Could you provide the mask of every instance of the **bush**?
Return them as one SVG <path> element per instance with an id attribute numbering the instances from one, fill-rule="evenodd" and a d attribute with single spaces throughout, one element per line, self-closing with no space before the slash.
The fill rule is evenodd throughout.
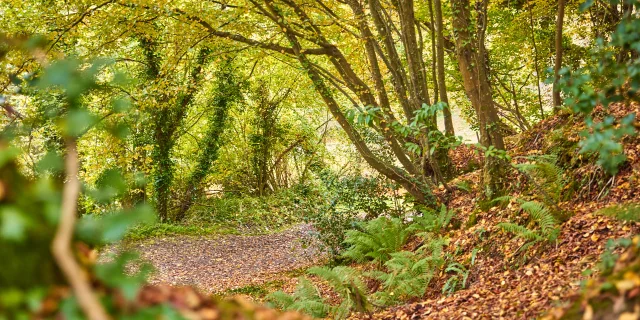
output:
<path id="1" fill-rule="evenodd" d="M 194 205 L 187 215 L 184 223 L 191 224 L 220 225 L 236 229 L 263 232 L 274 231 L 290 225 L 304 221 L 309 217 L 316 215 L 321 198 L 317 194 L 310 192 L 304 193 L 299 189 L 287 189 L 274 194 L 261 197 L 248 196 L 242 197 L 233 196 L 218 198 L 205 199 Z"/>
<path id="2" fill-rule="evenodd" d="M 361 262 L 370 260 L 376 262 L 381 263 L 390 259 L 392 253 L 399 251 L 413 232 L 413 229 L 404 224 L 399 218 L 392 218 L 380 217 L 373 220 L 366 222 L 360 224 L 358 229 L 347 230 L 345 242 L 349 246 L 342 256 L 358 262 Z"/>

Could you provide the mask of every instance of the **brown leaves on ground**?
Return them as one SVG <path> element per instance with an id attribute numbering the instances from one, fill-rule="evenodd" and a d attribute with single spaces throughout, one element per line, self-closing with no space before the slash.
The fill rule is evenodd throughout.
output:
<path id="1" fill-rule="evenodd" d="M 615 177 L 605 177 L 601 171 L 594 179 L 595 166 L 578 161 L 567 175 L 575 181 L 582 182 L 581 187 L 574 191 L 574 198 L 559 204 L 560 209 L 568 214 L 568 219 L 560 225 L 561 232 L 556 242 L 536 245 L 523 252 L 519 251 L 524 241 L 504 232 L 497 227 L 497 223 L 523 220 L 523 214 L 515 203 L 505 207 L 495 207 L 485 212 L 477 209 L 476 203 L 480 200 L 477 188 L 481 185 L 479 171 L 460 176 L 456 181 L 466 181 L 475 187 L 473 191 L 455 190 L 449 197 L 448 207 L 456 209 L 463 227 L 449 232 L 450 244 L 446 249 L 459 262 L 470 267 L 468 288 L 445 297 L 439 291 L 449 275 L 441 274 L 431 282 L 424 301 L 400 306 L 381 311 L 372 316 L 358 315 L 354 317 L 378 319 L 530 319 L 545 315 L 552 317 L 565 314 L 565 310 L 580 296 L 582 281 L 591 279 L 582 274 L 587 269 L 595 270 L 608 240 L 634 236 L 640 229 L 640 225 L 632 222 L 624 222 L 596 214 L 599 209 L 617 204 L 640 203 L 640 142 L 629 137 L 624 151 L 628 160 Z M 634 266 L 634 273 L 624 272 L 611 282 L 622 285 L 625 290 L 617 295 L 601 291 L 601 287 L 594 285 L 587 295 L 587 301 L 607 300 L 610 308 L 600 313 L 587 303 L 573 311 L 576 319 L 618 319 L 618 315 L 636 319 L 640 318 L 640 261 L 634 253 L 633 258 L 622 256 L 627 266 Z M 576 147 L 581 123 L 567 115 L 558 115 L 540 123 L 532 130 L 509 142 L 514 157 L 545 153 L 555 147 L 554 142 L 549 140 L 549 134 L 556 129 L 563 130 L 566 139 L 573 139 L 571 149 L 566 151 L 570 157 L 580 157 Z M 514 171 L 509 178 L 517 198 L 525 193 L 526 177 Z M 471 253 L 475 247 L 478 251 L 475 264 L 470 265 Z M 468 158 L 467 149 L 458 159 Z M 614 110 L 624 116 L 629 111 Z M 621 296 L 626 298 L 623 309 Z M 454 252 L 464 252 L 456 257 Z M 560 128 L 561 124 L 570 128 Z"/>
<path id="2" fill-rule="evenodd" d="M 325 256 L 313 238 L 311 226 L 306 224 L 297 226 L 279 233 L 255 236 L 246 236 L 228 235 L 211 238 L 181 236 L 152 239 L 131 245 L 131 249 L 138 251 L 143 259 L 154 265 L 155 271 L 150 280 L 151 284 L 192 285 L 206 293 L 216 293 L 249 285 L 258 285 L 273 280 L 279 273 L 311 266 L 323 260 Z"/>
<path id="3" fill-rule="evenodd" d="M 236 297 L 229 299 L 222 299 L 212 298 L 202 294 L 192 287 L 177 287 L 166 285 L 151 285 L 142 289 L 138 297 L 138 303 L 139 307 L 146 307 L 160 304 L 167 303 L 177 309 L 184 318 L 191 320 L 243 319 L 284 320 L 311 319 L 308 317 L 295 312 L 280 312 L 253 303 L 240 297 Z"/>

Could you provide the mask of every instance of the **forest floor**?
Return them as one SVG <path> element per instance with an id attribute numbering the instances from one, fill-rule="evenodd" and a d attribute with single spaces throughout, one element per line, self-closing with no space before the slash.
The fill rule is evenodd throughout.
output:
<path id="1" fill-rule="evenodd" d="M 280 278 L 291 278 L 290 271 L 303 270 L 307 267 L 320 263 L 326 257 L 312 236 L 313 228 L 307 224 L 300 224 L 277 233 L 251 236 L 228 235 L 198 236 L 172 236 L 152 238 L 139 241 L 130 241 L 124 245 L 124 249 L 138 251 L 142 259 L 152 264 L 155 270 L 149 282 L 153 284 L 190 285 L 208 293 L 221 293 L 243 287 L 257 286 L 276 281 Z M 103 256 L 123 248 L 108 248 Z"/>
<path id="2" fill-rule="evenodd" d="M 567 315 L 568 308 L 580 299 L 585 283 L 598 283 L 601 260 L 610 240 L 630 237 L 640 232 L 640 222 L 620 218 L 606 210 L 640 203 L 640 138 L 628 138 L 624 151 L 628 161 L 615 176 L 608 176 L 590 160 L 582 160 L 577 144 L 583 121 L 561 114 L 545 120 L 529 131 L 508 140 L 509 148 L 515 161 L 527 161 L 528 156 L 555 154 L 566 162 L 568 168 L 564 169 L 563 180 L 579 182 L 575 184 L 566 183 L 562 188 L 563 199 L 555 205 L 562 216 L 559 237 L 551 243 L 540 242 L 523 251 L 526 241 L 505 232 L 499 227 L 500 223 L 511 222 L 527 225 L 529 219 L 514 199 L 505 205 L 483 208 L 480 170 L 461 175 L 451 182 L 455 190 L 447 195 L 443 189 L 433 190 L 439 197 L 446 200 L 447 207 L 456 209 L 456 226 L 440 235 L 450 240 L 444 251 L 452 260 L 465 266 L 467 279 L 465 288 L 450 295 L 443 294 L 442 289 L 446 281 L 455 275 L 444 270 L 432 279 L 425 295 L 398 306 L 377 309 L 370 314 L 351 314 L 353 319 L 529 319 L 533 318 L 554 319 Z M 135 249 L 157 269 L 151 280 L 152 284 L 191 285 L 205 292 L 221 295 L 246 294 L 257 300 L 277 288 L 290 293 L 307 267 L 323 263 L 326 258 L 312 241 L 313 228 L 309 225 L 299 225 L 282 232 L 258 236 L 168 237 L 130 243 L 131 249 Z M 510 194 L 516 198 L 540 200 L 528 183 L 530 178 L 513 170 L 509 177 Z M 470 163 L 476 155 L 470 147 L 458 149 L 451 159 L 457 165 Z M 330 303 L 339 303 L 335 295 L 317 279 L 310 277 Z M 578 305 L 579 318 L 594 319 L 591 305 L 584 303 Z M 625 311 L 623 298 L 609 295 L 615 302 L 615 313 Z M 411 239 L 404 250 L 413 251 L 421 239 Z M 635 296 L 640 295 L 640 276 L 632 291 Z M 353 264 L 353 268 L 366 270 L 370 264 Z M 165 294 L 156 301 L 172 300 L 170 294 Z M 174 288 L 175 296 L 183 296 L 179 288 Z M 619 254 L 624 250 L 619 248 L 612 252 Z M 634 319 L 640 318 L 640 310 Z"/>

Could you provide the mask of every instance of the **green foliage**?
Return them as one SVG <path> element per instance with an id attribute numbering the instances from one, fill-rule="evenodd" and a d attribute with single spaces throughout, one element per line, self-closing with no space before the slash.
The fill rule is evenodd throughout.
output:
<path id="1" fill-rule="evenodd" d="M 315 191 L 302 188 L 292 188 L 283 190 L 264 196 L 241 196 L 231 195 L 201 199 L 193 205 L 186 215 L 183 224 L 195 225 L 223 229 L 233 229 L 256 233 L 276 231 L 296 223 L 302 222 L 310 216 L 316 215 L 323 201 Z"/>
<path id="2" fill-rule="evenodd" d="M 0 150 L 2 162 L 0 176 L 5 191 L 0 208 L 0 253 L 8 262 L 3 265 L 0 280 L 0 317 L 17 318 L 29 318 L 29 313 L 37 310 L 39 301 L 51 286 L 66 284 L 50 252 L 51 242 L 60 218 L 62 184 L 52 181 L 52 171 L 59 170 L 62 160 L 57 149 L 49 150 L 36 166 L 38 170 L 33 177 L 27 177 L 18 169 L 16 149 L 5 147 L 14 142 L 16 137 L 3 135 Z M 74 141 L 91 129 L 99 129 L 96 125 L 97 116 L 90 111 L 85 104 L 85 96 L 94 90 L 104 88 L 107 83 L 100 82 L 106 65 L 106 61 L 84 62 L 68 59 L 51 63 L 38 78 L 30 80 L 25 89 L 49 92 L 61 92 L 65 98 L 59 112 L 48 114 L 65 141 Z M 111 170 L 102 174 L 94 189 L 85 189 L 85 196 L 98 203 L 106 204 L 111 208 L 109 214 L 96 214 L 84 217 L 76 227 L 75 233 L 79 240 L 98 245 L 115 242 L 122 239 L 127 229 L 136 223 L 149 223 L 156 217 L 148 207 L 138 205 L 124 210 L 113 204 L 129 187 L 118 172 Z M 149 269 L 143 266 L 140 273 L 128 274 L 124 267 L 134 260 L 133 256 L 124 254 L 114 258 L 113 262 L 98 265 L 90 271 L 105 285 L 108 291 L 120 291 L 129 301 L 136 296 L 137 290 L 144 282 Z M 151 310 L 139 310 L 140 313 L 119 310 L 108 295 L 102 298 L 106 311 L 119 318 L 141 318 L 140 314 L 174 314 L 166 308 L 159 313 Z M 81 314 L 74 296 L 70 295 L 60 306 L 61 317 L 72 318 Z M 126 111 L 126 109 L 113 107 L 114 110 Z M 26 85 L 17 80 L 16 85 Z"/>
<path id="3" fill-rule="evenodd" d="M 371 309 L 366 294 L 366 287 L 355 270 L 344 266 L 339 266 L 331 269 L 326 267 L 313 267 L 308 270 L 309 274 L 314 275 L 325 281 L 340 298 L 340 302 L 338 306 L 334 306 L 328 305 L 318 290 L 311 281 L 303 277 L 299 278 L 298 284 L 294 293 L 289 295 L 281 291 L 274 292 L 266 297 L 267 301 L 273 306 L 283 310 L 294 310 L 301 311 L 317 318 L 325 318 L 330 314 L 336 319 L 346 319 L 351 311 L 362 312 L 367 312 Z"/>
<path id="4" fill-rule="evenodd" d="M 368 275 L 382 281 L 383 291 L 376 292 L 373 296 L 377 304 L 388 305 L 394 304 L 409 298 L 423 296 L 431 280 L 440 267 L 440 261 L 432 256 L 424 257 L 418 253 L 406 251 L 391 253 L 391 259 L 385 262 L 384 265 L 387 271 L 372 271 Z"/>
<path id="5" fill-rule="evenodd" d="M 336 319 L 343 319 L 347 317 L 351 311 L 360 312 L 369 312 L 371 307 L 366 294 L 367 290 L 366 286 L 355 269 L 344 266 L 338 266 L 331 269 L 324 267 L 313 267 L 308 270 L 309 274 L 317 276 L 328 283 L 336 293 L 340 296 L 341 300 L 340 304 L 331 311 Z"/>
<path id="6" fill-rule="evenodd" d="M 619 205 L 615 205 L 611 206 L 598 210 L 595 214 L 603 215 L 615 218 L 622 221 L 640 222 L 640 203 L 629 203 L 627 204 Z"/>
<path id="7" fill-rule="evenodd" d="M 350 176 L 340 177 L 328 170 L 322 170 L 319 175 L 327 191 L 320 192 L 327 202 L 317 210 L 306 216 L 306 220 L 314 224 L 318 232 L 318 237 L 332 255 L 337 256 L 347 247 L 345 240 L 347 231 L 356 227 L 357 222 L 362 219 L 363 214 L 365 219 L 371 219 L 385 214 L 396 216 L 401 212 L 403 208 L 390 208 L 390 203 L 397 203 L 401 200 L 388 195 L 388 189 L 396 186 L 388 186 L 380 177 L 372 177 Z"/>
<path id="8" fill-rule="evenodd" d="M 332 311 L 332 307 L 327 304 L 320 294 L 319 290 L 315 287 L 311 281 L 303 277 L 300 277 L 295 291 L 291 296 L 281 291 L 277 291 L 270 294 L 266 297 L 266 299 L 270 306 L 283 310 L 293 310 L 303 312 L 315 318 L 325 318 Z"/>
<path id="9" fill-rule="evenodd" d="M 519 249 L 522 251 L 534 244 L 540 242 L 552 242 L 556 240 L 560 232 L 556 219 L 550 210 L 542 203 L 534 201 L 526 201 L 519 199 L 515 199 L 520 205 L 521 210 L 528 214 L 530 222 L 536 224 L 539 229 L 535 230 L 531 229 L 526 226 L 519 225 L 511 222 L 499 223 L 498 227 L 505 231 L 513 234 L 524 239 L 528 242 Z M 505 201 L 511 201 L 513 197 L 506 196 L 493 200 L 498 202 Z"/>
<path id="10" fill-rule="evenodd" d="M 248 285 L 250 286 L 246 286 L 229 290 L 226 291 L 226 294 L 233 295 L 241 294 L 253 296 L 258 297 L 263 296 L 267 296 L 269 292 L 268 291 L 264 286 Z"/>
<path id="11" fill-rule="evenodd" d="M 397 213 L 392 211 L 388 203 L 392 201 L 391 197 L 386 195 L 392 186 L 386 183 L 385 179 L 378 176 L 369 177 L 365 177 L 358 175 L 339 176 L 330 170 L 323 170 L 318 174 L 328 192 L 327 196 L 330 200 L 329 207 L 325 210 L 334 211 L 346 211 L 353 215 L 362 212 L 366 213 L 367 217 L 372 218 L 386 214 L 397 215 Z"/>
<path id="12" fill-rule="evenodd" d="M 417 232 L 419 236 L 427 237 L 440 234 L 444 230 L 450 225 L 451 221 L 455 214 L 455 210 L 450 210 L 443 204 L 438 212 L 427 208 L 421 208 L 422 214 L 423 215 L 414 217 L 413 221 L 409 228 L 409 230 Z"/>
<path id="13" fill-rule="evenodd" d="M 634 136 L 638 133 L 633 124 L 636 115 L 632 113 L 627 115 L 620 119 L 616 119 L 611 113 L 609 109 L 613 103 L 628 103 L 637 99 L 640 88 L 640 61 L 637 57 L 640 52 L 640 38 L 637 33 L 640 28 L 640 19 L 635 14 L 625 14 L 608 41 L 601 38 L 597 39 L 596 46 L 591 55 L 591 64 L 575 70 L 563 67 L 558 84 L 565 96 L 564 104 L 575 113 L 583 114 L 588 128 L 581 134 L 585 139 L 580 142 L 583 153 L 598 153 L 597 163 L 603 167 L 609 174 L 616 174 L 620 165 L 627 161 L 623 151 L 622 139 L 626 136 Z M 594 110 L 597 106 L 602 106 L 605 114 L 600 121 L 595 119 Z M 633 0 L 628 3 L 636 8 L 640 5 L 637 0 Z M 590 6 L 585 4 L 584 9 Z M 612 0 L 611 3 L 619 3 Z"/>
<path id="14" fill-rule="evenodd" d="M 347 230 L 345 242 L 349 246 L 342 254 L 342 256 L 358 262 L 370 261 L 381 263 L 390 259 L 392 253 L 399 251 L 413 232 L 401 219 L 397 218 L 379 217 L 370 221 L 360 223 L 357 229 Z"/>
<path id="15" fill-rule="evenodd" d="M 604 252 L 601 254 L 600 261 L 598 265 L 598 269 L 603 275 L 607 275 L 611 274 L 614 270 L 615 264 L 619 257 L 614 251 L 619 248 L 626 248 L 632 245 L 632 239 L 626 238 L 622 238 L 618 239 L 609 239 L 606 243 Z"/>
<path id="16" fill-rule="evenodd" d="M 571 195 L 563 192 L 567 183 L 567 179 L 564 175 L 564 170 L 557 165 L 557 158 L 552 155 L 538 155 L 536 156 L 529 156 L 525 157 L 529 162 L 517 164 L 514 167 L 527 175 L 532 181 L 534 192 L 541 194 L 546 204 L 552 206 Z"/>
<path id="17" fill-rule="evenodd" d="M 451 262 L 445 270 L 445 273 L 454 273 L 447 280 L 443 286 L 442 291 L 443 294 L 451 295 L 453 293 L 458 290 L 466 288 L 467 279 L 469 274 L 469 270 L 461 264 L 456 262 Z"/>
<path id="18" fill-rule="evenodd" d="M 457 182 L 456 185 L 455 185 L 457 189 L 462 190 L 468 193 L 470 193 L 472 189 L 472 187 L 469 181 L 464 180 Z"/>

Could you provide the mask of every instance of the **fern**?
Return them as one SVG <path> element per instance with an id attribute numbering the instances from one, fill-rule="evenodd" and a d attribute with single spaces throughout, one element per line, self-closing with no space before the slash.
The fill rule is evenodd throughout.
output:
<path id="1" fill-rule="evenodd" d="M 390 259 L 392 253 L 400 250 L 407 240 L 409 236 L 413 233 L 412 229 L 405 226 L 401 219 L 395 218 L 390 219 L 385 217 L 380 217 L 362 224 L 361 230 L 347 230 L 345 242 L 349 246 L 342 255 L 342 256 L 358 262 L 370 260 L 377 262 L 381 262 Z"/>
<path id="2" fill-rule="evenodd" d="M 444 252 L 443 247 L 448 244 L 448 239 L 440 237 L 439 238 L 433 239 L 429 241 L 424 245 L 418 249 L 418 252 L 425 255 L 431 265 L 438 269 L 442 268 L 445 262 Z"/>
<path id="3" fill-rule="evenodd" d="M 383 291 L 375 293 L 373 297 L 378 304 L 387 305 L 391 305 L 408 298 L 417 297 L 424 295 L 426 289 L 431 280 L 442 268 L 445 262 L 443 247 L 447 242 L 444 238 L 437 238 L 429 241 L 418 249 L 416 252 L 402 251 L 391 254 L 392 258 L 384 264 L 386 271 L 371 271 L 367 275 L 377 279 L 382 282 Z"/>
<path id="4" fill-rule="evenodd" d="M 356 270 L 345 266 L 337 266 L 332 269 L 325 267 L 313 267 L 306 271 L 310 274 L 315 275 L 327 282 L 340 297 L 342 301 L 339 306 L 331 308 L 331 312 L 336 319 L 343 319 L 347 317 L 351 311 L 362 312 L 368 312 L 371 308 L 366 294 L 367 290 L 365 284 L 363 283 Z"/>
<path id="5" fill-rule="evenodd" d="M 539 155 L 524 157 L 531 162 L 515 165 L 516 168 L 527 175 L 536 185 L 537 192 L 541 192 L 547 205 L 551 205 L 560 201 L 562 197 L 562 192 L 568 180 L 564 176 L 564 171 L 557 164 L 557 158 L 552 155 Z"/>
<path id="6" fill-rule="evenodd" d="M 469 271 L 466 267 L 461 264 L 456 262 L 451 262 L 444 271 L 447 273 L 454 273 L 445 283 L 442 289 L 442 293 L 449 295 L 460 289 L 462 289 L 466 287 Z"/>
<path id="7" fill-rule="evenodd" d="M 436 234 L 440 232 L 448 227 L 455 213 L 453 210 L 448 210 L 445 205 L 442 205 L 440 209 L 437 213 L 430 210 L 424 210 L 422 216 L 416 217 L 414 218 L 414 222 L 409 226 L 409 230 L 413 232 L 419 231 L 418 235 L 422 237 L 427 237 L 432 234 Z"/>
<path id="8" fill-rule="evenodd" d="M 531 220 L 537 224 L 540 230 L 532 230 L 524 226 L 509 222 L 505 223 L 499 223 L 498 227 L 505 231 L 513 234 L 528 241 L 528 242 L 519 249 L 523 251 L 537 242 L 544 241 L 551 242 L 556 240 L 559 233 L 556 220 L 551 212 L 541 203 L 533 201 L 524 201 L 517 199 L 521 203 L 520 207 L 523 211 L 528 213 Z"/>
<path id="9" fill-rule="evenodd" d="M 508 203 L 514 200 L 517 200 L 517 198 L 509 195 L 505 195 L 505 196 L 498 197 L 493 199 L 491 202 L 494 204 L 501 204 Z"/>
<path id="10" fill-rule="evenodd" d="M 537 223 L 540 228 L 543 235 L 549 238 L 550 241 L 555 240 L 554 236 L 557 236 L 556 231 L 556 227 L 557 223 L 556 220 L 550 211 L 542 204 L 538 202 L 533 201 L 529 201 L 521 204 L 521 209 L 529 214 L 532 219 Z"/>
<path id="11" fill-rule="evenodd" d="M 390 305 L 407 298 L 424 296 L 427 286 L 435 273 L 435 269 L 432 265 L 430 259 L 426 258 L 420 259 L 420 256 L 415 253 L 406 251 L 392 253 L 392 258 L 384 264 L 389 272 L 376 271 L 370 272 L 369 275 L 381 281 L 384 291 L 377 292 L 374 297 L 378 303 L 385 305 Z"/>
<path id="12" fill-rule="evenodd" d="M 266 299 L 270 306 L 283 310 L 293 310 L 305 313 L 316 318 L 325 318 L 332 309 L 332 307 L 325 303 L 318 290 L 308 279 L 301 277 L 293 295 L 289 295 L 282 291 L 277 291 L 270 294 L 266 297 Z"/>
<path id="13" fill-rule="evenodd" d="M 503 230 L 510 233 L 529 241 L 539 241 L 543 239 L 538 232 L 529 229 L 523 226 L 513 223 L 508 222 L 506 223 L 499 223 L 498 226 Z"/>

